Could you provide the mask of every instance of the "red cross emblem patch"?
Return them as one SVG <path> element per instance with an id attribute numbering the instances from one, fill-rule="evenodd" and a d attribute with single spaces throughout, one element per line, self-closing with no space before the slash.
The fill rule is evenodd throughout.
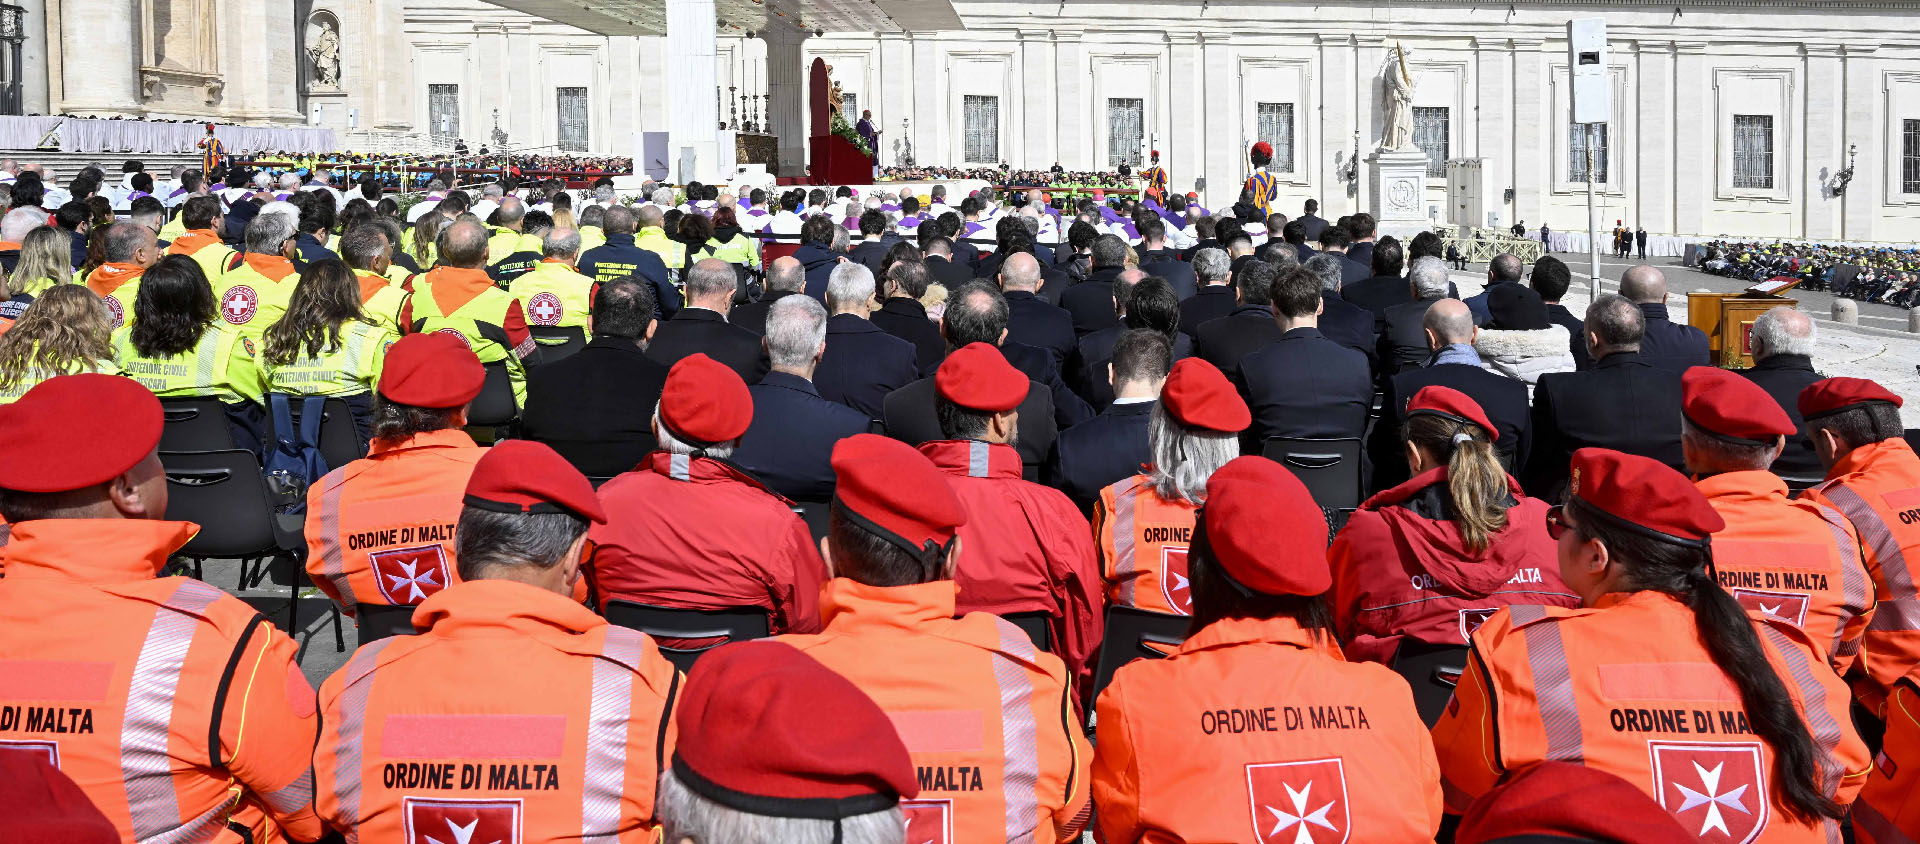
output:
<path id="1" fill-rule="evenodd" d="M 454 328 L 442 328 L 434 332 L 452 336 L 459 340 L 461 343 L 471 349 L 472 344 L 464 333 Z"/>
<path id="2" fill-rule="evenodd" d="M 1471 608 L 1459 610 L 1459 626 L 1463 642 L 1470 642 L 1473 633 L 1498 611 L 1498 608 Z"/>
<path id="3" fill-rule="evenodd" d="M 42 757 L 52 768 L 60 769 L 59 749 L 57 742 L 38 740 L 0 740 L 0 752 L 27 753 Z"/>
<path id="4" fill-rule="evenodd" d="M 1160 578 L 1161 589 L 1168 606 L 1181 615 L 1191 615 L 1191 601 L 1188 559 L 1189 549 L 1185 546 L 1163 545 L 1161 549 Z"/>
<path id="5" fill-rule="evenodd" d="M 1768 822 L 1769 805 L 1762 748 L 1759 742 L 1720 743 L 1648 741 L 1655 789 L 1660 803 L 1690 832 L 1695 832 L 1702 841 L 1748 844 L 1758 838 Z"/>
<path id="6" fill-rule="evenodd" d="M 528 318 L 533 324 L 545 326 L 556 326 L 564 315 L 564 307 L 559 297 L 550 292 L 538 292 L 528 300 L 527 309 Z"/>
<path id="7" fill-rule="evenodd" d="M 1250 764 L 1246 766 L 1254 840 L 1266 844 L 1341 844 L 1349 839 L 1350 816 L 1343 764 L 1339 757 L 1303 761 Z"/>
<path id="8" fill-rule="evenodd" d="M 258 294 L 248 285 L 236 285 L 228 290 L 222 297 L 220 308 L 221 316 L 228 324 L 243 325 L 251 321 L 258 309 Z"/>
<path id="9" fill-rule="evenodd" d="M 403 797 L 404 841 L 408 844 L 520 844 L 523 813 L 521 799 L 478 800 Z"/>
<path id="10" fill-rule="evenodd" d="M 124 323 L 125 312 L 124 307 L 118 299 L 112 296 L 105 296 L 103 301 L 109 313 L 110 328 L 120 328 Z"/>
<path id="11" fill-rule="evenodd" d="M 952 840 L 952 801 L 948 799 L 902 801 L 900 805 L 905 823 L 905 844 L 950 844 Z"/>
<path id="12" fill-rule="evenodd" d="M 436 544 L 416 547 L 378 551 L 369 554 L 369 561 L 382 596 L 392 605 L 415 605 L 449 585 L 448 568 L 442 546 Z"/>
<path id="13" fill-rule="evenodd" d="M 1810 603 L 1810 595 L 1799 593 L 1733 588 L 1730 593 L 1742 607 L 1752 613 L 1756 612 L 1770 620 L 1782 621 L 1798 626 L 1802 626 Z"/>

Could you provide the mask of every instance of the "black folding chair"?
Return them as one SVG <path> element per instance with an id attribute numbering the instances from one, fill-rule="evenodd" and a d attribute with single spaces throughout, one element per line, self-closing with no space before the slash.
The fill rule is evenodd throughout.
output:
<path id="1" fill-rule="evenodd" d="M 530 326 L 529 330 L 540 350 L 537 365 L 549 364 L 566 358 L 576 353 L 586 345 L 587 340 L 584 328 L 580 326 Z"/>
<path id="2" fill-rule="evenodd" d="M 1781 476 L 1788 488 L 1788 494 L 1790 498 L 1798 497 L 1802 492 L 1825 481 L 1825 477 L 1805 477 Z"/>
<path id="3" fill-rule="evenodd" d="M 1263 456 L 1280 463 L 1300 479 L 1318 504 L 1325 508 L 1346 511 L 1357 509 L 1363 499 L 1362 472 L 1362 440 L 1355 438 L 1334 438 L 1324 439 L 1268 437 L 1263 444 Z"/>
<path id="4" fill-rule="evenodd" d="M 191 398 L 160 398 L 163 411 L 163 428 L 158 449 L 163 452 L 208 452 L 230 450 L 236 447 L 224 403 L 217 399 L 195 397 Z"/>
<path id="5" fill-rule="evenodd" d="M 482 427 L 499 427 L 511 425 L 517 418 L 519 411 L 512 387 L 511 376 L 506 363 L 501 361 L 484 364 L 485 376 L 481 391 L 469 407 L 467 422 L 469 426 Z"/>
<path id="6" fill-rule="evenodd" d="M 368 444 L 361 440 L 350 406 L 344 398 L 328 398 L 323 405 L 319 444 L 320 450 L 329 468 L 338 468 L 368 455 Z M 289 402 L 292 421 L 296 427 L 301 421 L 304 401 L 295 400 Z"/>
<path id="7" fill-rule="evenodd" d="M 1120 667 L 1137 659 L 1163 659 L 1186 638 L 1191 622 L 1191 617 L 1152 612 L 1124 606 L 1110 606 L 1106 612 L 1104 637 L 1097 656 L 1092 697 L 1096 699 Z"/>
<path id="8" fill-rule="evenodd" d="M 742 607 L 719 610 L 703 610 L 660 607 L 615 599 L 606 602 L 604 614 L 610 623 L 636 630 L 656 639 L 695 640 L 723 638 L 727 641 L 693 648 L 659 646 L 660 652 L 681 671 L 689 671 L 698 657 L 720 644 L 764 638 L 770 636 L 770 622 L 765 609 L 757 607 Z"/>
<path id="9" fill-rule="evenodd" d="M 792 510 L 805 521 L 816 544 L 828 534 L 830 502 L 801 501 L 793 503 Z"/>
<path id="10" fill-rule="evenodd" d="M 398 635 L 413 635 L 417 632 L 412 623 L 412 616 L 417 607 L 413 605 L 381 605 L 361 604 L 356 609 L 356 623 L 358 643 L 363 646 L 370 642 Z"/>
<path id="11" fill-rule="evenodd" d="M 193 561 L 197 579 L 204 559 L 242 559 L 243 571 L 250 562 L 280 551 L 275 535 L 268 495 L 257 458 L 252 452 L 240 449 L 217 450 L 177 452 L 161 451 L 159 455 L 168 483 L 167 519 L 200 524 L 200 529 L 179 551 L 179 555 Z"/>
<path id="12" fill-rule="evenodd" d="M 1006 613 L 999 616 L 1025 632 L 1037 650 L 1050 653 L 1054 651 L 1050 625 L 1050 617 L 1046 612 L 1032 612 Z"/>
<path id="13" fill-rule="evenodd" d="M 1464 671 L 1470 647 L 1457 645 L 1437 645 L 1403 638 L 1390 667 L 1404 678 L 1411 688 L 1417 710 L 1428 728 L 1434 725 L 1452 698 L 1455 689 Z"/>
<path id="14" fill-rule="evenodd" d="M 297 636 L 301 628 L 299 622 L 300 592 L 315 586 L 304 565 L 305 549 L 303 544 L 298 552 L 291 554 L 282 554 L 256 567 L 253 579 L 243 584 L 243 588 L 254 588 L 264 581 L 289 587 L 290 594 L 286 611 L 287 615 L 286 632 L 291 636 Z M 337 652 L 345 652 L 342 612 L 329 598 L 327 602 Z"/>

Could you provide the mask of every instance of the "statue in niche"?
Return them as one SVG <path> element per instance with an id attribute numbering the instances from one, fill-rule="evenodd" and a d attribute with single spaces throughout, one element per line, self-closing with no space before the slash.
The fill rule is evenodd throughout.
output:
<path id="1" fill-rule="evenodd" d="M 316 29 L 307 52 L 313 68 L 313 84 L 315 88 L 337 88 L 340 83 L 340 38 L 337 24 L 330 16 L 320 15 L 312 19 Z"/>
<path id="2" fill-rule="evenodd" d="M 1414 150 L 1412 107 L 1415 87 L 1407 62 L 1409 50 L 1397 43 L 1382 70 L 1384 87 L 1383 102 L 1384 122 L 1379 148 L 1386 151 Z"/>

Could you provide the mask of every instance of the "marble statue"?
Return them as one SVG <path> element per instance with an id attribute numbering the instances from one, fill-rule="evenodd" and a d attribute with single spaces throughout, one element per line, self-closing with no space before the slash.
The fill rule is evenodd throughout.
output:
<path id="1" fill-rule="evenodd" d="M 313 43 L 307 51 L 313 67 L 313 81 L 316 88 L 336 88 L 340 83 L 340 39 L 337 26 L 331 18 L 317 17 L 315 21 L 318 31 Z"/>
<path id="2" fill-rule="evenodd" d="M 1387 151 L 1414 150 L 1412 108 L 1414 92 L 1414 83 L 1407 64 L 1408 49 L 1397 43 L 1382 70 L 1384 86 L 1383 105 L 1384 122 L 1379 148 Z"/>

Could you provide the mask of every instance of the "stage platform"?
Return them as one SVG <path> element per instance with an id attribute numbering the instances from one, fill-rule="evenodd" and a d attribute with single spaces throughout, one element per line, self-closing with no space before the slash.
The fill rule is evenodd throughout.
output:
<path id="1" fill-rule="evenodd" d="M 914 196 L 927 197 L 934 185 L 944 185 L 947 195 L 955 204 L 971 192 L 989 186 L 989 182 L 976 179 L 955 179 L 951 180 L 923 180 L 874 182 L 848 185 L 864 197 L 876 192 L 898 195 L 904 189 L 911 190 Z M 803 184 L 781 185 L 771 176 L 758 173 L 749 173 L 720 184 L 732 189 L 737 196 L 757 188 L 775 192 L 794 187 L 810 190 L 815 186 Z M 648 178 L 637 176 L 614 176 L 614 188 L 621 192 L 638 191 Z M 828 190 L 837 189 L 840 185 L 822 186 Z"/>

